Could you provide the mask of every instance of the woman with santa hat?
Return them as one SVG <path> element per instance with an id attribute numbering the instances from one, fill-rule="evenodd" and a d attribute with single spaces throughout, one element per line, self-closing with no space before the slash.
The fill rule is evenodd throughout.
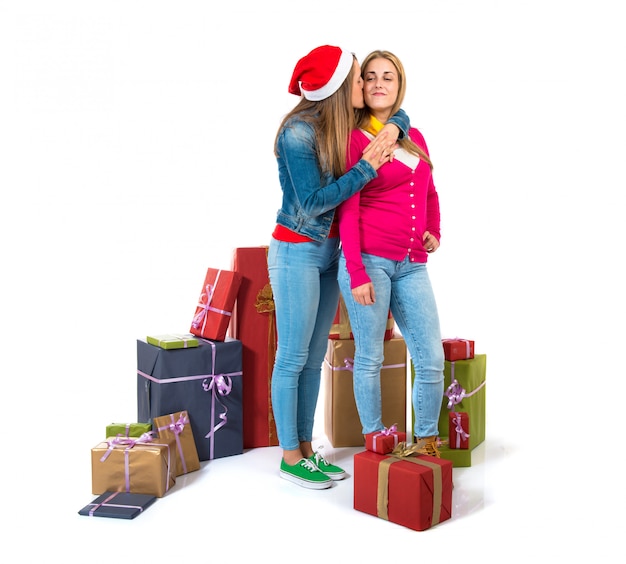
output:
<path id="1" fill-rule="evenodd" d="M 346 170 L 348 140 L 355 125 L 355 109 L 364 107 L 360 66 L 353 53 L 337 46 L 324 45 L 314 49 L 296 63 L 289 86 L 289 92 L 302 98 L 285 117 L 277 132 L 274 151 L 277 159 L 282 198 L 268 252 L 268 267 L 275 305 L 277 329 L 277 349 L 271 384 L 272 407 L 282 454 L 280 476 L 300 486 L 315 489 L 325 489 L 346 476 L 345 471 L 327 460 L 312 447 L 313 426 L 320 385 L 321 370 L 331 325 L 338 307 L 339 292 L 338 281 L 339 239 L 335 208 L 377 176 L 379 167 L 393 158 L 393 150 L 399 134 L 408 134 L 409 117 L 401 110 L 389 119 L 385 127 L 364 150 L 360 158 L 350 170 Z"/>

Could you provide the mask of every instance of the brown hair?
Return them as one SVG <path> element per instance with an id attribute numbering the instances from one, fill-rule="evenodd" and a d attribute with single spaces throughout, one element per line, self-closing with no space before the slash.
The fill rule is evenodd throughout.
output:
<path id="1" fill-rule="evenodd" d="M 361 65 L 361 73 L 364 79 L 367 66 L 372 60 L 381 58 L 390 61 L 396 69 L 399 83 L 398 94 L 396 101 L 391 110 L 390 115 L 394 114 L 401 108 L 406 92 L 406 76 L 404 68 L 401 62 L 397 56 L 390 52 L 385 50 L 375 50 L 366 56 Z M 402 139 L 398 140 L 399 146 L 409 152 L 418 156 L 427 163 L 432 170 L 433 166 L 427 153 L 407 136 Z M 356 123 L 358 128 L 363 128 L 370 124 L 370 112 L 367 107 L 356 111 Z"/>
<path id="2" fill-rule="evenodd" d="M 275 139 L 274 148 L 274 154 L 278 157 L 277 141 L 281 131 L 289 119 L 295 116 L 311 125 L 315 132 L 317 157 L 323 172 L 330 173 L 336 178 L 343 175 L 346 171 L 346 149 L 350 133 L 355 127 L 355 118 L 352 103 L 352 87 L 355 69 L 353 65 L 348 75 L 337 91 L 327 98 L 320 101 L 309 101 L 303 97 L 300 101 L 282 120 Z"/>

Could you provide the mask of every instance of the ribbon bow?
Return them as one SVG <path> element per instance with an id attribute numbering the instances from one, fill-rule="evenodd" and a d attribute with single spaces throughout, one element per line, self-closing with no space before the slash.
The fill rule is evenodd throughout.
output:
<path id="1" fill-rule="evenodd" d="M 348 357 L 344 359 L 344 364 L 347 370 L 353 371 L 354 367 L 354 359 L 350 357 Z"/>
<path id="2" fill-rule="evenodd" d="M 385 428 L 379 433 L 386 436 L 389 436 L 397 432 L 397 426 L 398 425 L 394 424 L 389 428 Z"/>
<path id="3" fill-rule="evenodd" d="M 153 431 L 144 433 L 138 438 L 125 437 L 119 434 L 110 441 L 107 441 L 108 447 L 106 451 L 99 461 L 103 462 L 106 460 L 114 448 L 119 445 L 121 446 L 125 446 L 129 449 L 133 448 L 137 444 L 145 444 L 151 442 L 153 439 Z"/>
<path id="4" fill-rule="evenodd" d="M 456 444 L 458 449 L 460 446 L 461 440 L 465 440 L 469 438 L 470 435 L 463 428 L 461 422 L 461 418 L 460 414 L 456 414 L 453 418 L 453 423 L 455 424 L 456 440 Z"/>
<path id="5" fill-rule="evenodd" d="M 181 413 L 178 420 L 169 424 L 167 428 L 177 435 L 183 432 L 186 424 L 189 423 L 189 419 Z"/>
<path id="6" fill-rule="evenodd" d="M 447 389 L 445 394 L 449 399 L 447 407 L 449 409 L 453 409 L 455 405 L 459 404 L 463 399 L 466 395 L 466 391 L 460 384 L 458 380 L 454 379 Z"/>
<path id="7" fill-rule="evenodd" d="M 208 313 L 215 289 L 215 285 L 208 283 L 205 288 L 206 292 L 201 294 L 199 303 L 197 307 L 201 308 L 196 314 L 193 319 L 192 324 L 192 328 L 198 329 L 202 323 L 207 314 Z M 206 296 L 206 302 L 202 299 Z"/>

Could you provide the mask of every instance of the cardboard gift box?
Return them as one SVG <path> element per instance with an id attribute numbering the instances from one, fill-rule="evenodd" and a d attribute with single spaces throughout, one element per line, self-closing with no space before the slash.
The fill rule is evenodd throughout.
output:
<path id="1" fill-rule="evenodd" d="M 240 286 L 241 282 L 241 277 L 239 273 L 231 271 L 208 268 L 190 329 L 191 334 L 207 339 L 219 341 L 225 340 Z"/>
<path id="2" fill-rule="evenodd" d="M 450 339 L 443 339 L 442 343 L 444 350 L 444 355 L 446 360 L 451 361 L 467 359 L 471 359 L 474 358 L 474 341 L 465 339 L 455 338 Z"/>
<path id="3" fill-rule="evenodd" d="M 406 433 L 397 431 L 397 426 L 393 424 L 393 426 L 378 432 L 369 433 L 365 435 L 365 449 L 381 454 L 387 454 L 392 452 L 394 448 L 396 448 L 400 442 L 406 442 Z"/>
<path id="4" fill-rule="evenodd" d="M 449 411 L 448 414 L 448 427 L 449 447 L 452 449 L 469 449 L 469 418 L 468 414 L 463 412 Z"/>
<path id="5" fill-rule="evenodd" d="M 163 497 L 175 484 L 175 446 L 173 440 L 154 439 L 149 435 L 138 438 L 111 437 L 95 446 L 91 451 L 92 467 L 92 493 L 97 495 L 110 491 L 121 491 L 129 493 L 138 493 Z"/>
<path id="6" fill-rule="evenodd" d="M 324 416 L 325 434 L 333 447 L 363 446 L 364 442 L 362 428 L 354 397 L 352 367 L 355 350 L 355 342 L 350 339 L 329 339 L 325 361 L 323 367 L 324 405 Z M 406 375 L 407 350 L 404 339 L 398 337 L 384 342 L 384 359 L 381 374 L 382 414 L 383 421 L 396 426 L 396 431 L 406 433 L 407 396 Z"/>
<path id="7" fill-rule="evenodd" d="M 127 519 L 133 519 L 143 512 L 147 508 L 155 502 L 157 498 L 153 495 L 121 492 L 105 492 L 79 511 L 78 515 Z"/>
<path id="8" fill-rule="evenodd" d="M 417 531 L 423 531 L 452 518 L 452 475 L 453 463 L 447 460 L 424 455 L 416 456 L 412 454 L 410 445 L 401 442 L 391 455 L 382 455 L 367 450 L 354 455 L 354 509 L 381 518 Z"/>
<path id="9" fill-rule="evenodd" d="M 180 411 L 175 413 L 154 418 L 154 426 L 159 438 L 174 439 L 176 448 L 176 477 L 198 470 L 201 467 L 191 425 L 187 411 Z"/>
<path id="10" fill-rule="evenodd" d="M 485 440 L 486 412 L 486 354 L 478 354 L 472 359 L 444 362 L 444 393 L 438 426 L 440 436 L 448 435 L 449 425 L 449 411 L 466 412 L 469 419 L 469 429 L 468 448 L 473 449 Z"/>
<path id="11" fill-rule="evenodd" d="M 250 448 L 279 445 L 271 400 L 271 381 L 277 345 L 277 336 L 273 296 L 269 278 L 267 259 L 268 246 L 238 248 L 234 250 L 232 269 L 242 277 L 237 301 L 234 308 L 232 321 L 229 327 L 229 335 L 241 341 L 243 348 L 243 372 L 245 376 L 243 392 L 243 424 L 244 448 Z"/>
<path id="12" fill-rule="evenodd" d="M 201 339 L 197 348 L 165 350 L 137 339 L 137 394 L 138 416 L 140 420 L 154 422 L 155 418 L 187 410 L 200 462 L 243 453 L 242 374 L 242 343 L 235 339 L 228 338 L 224 341 L 213 341 Z"/>
<path id="13" fill-rule="evenodd" d="M 152 430 L 152 424 L 150 423 L 132 422 L 134 423 L 112 423 L 106 426 L 105 433 L 105 437 L 123 436 L 126 437 L 139 437 Z"/>
<path id="14" fill-rule="evenodd" d="M 198 345 L 198 339 L 192 334 L 168 334 L 164 335 L 147 336 L 147 342 L 153 345 L 166 349 L 173 349 L 197 347 Z"/>
<path id="15" fill-rule="evenodd" d="M 329 335 L 329 339 L 354 339 L 346 306 L 343 296 L 340 295 L 338 307 Z M 392 316 L 391 311 L 389 311 L 387 324 L 384 336 L 385 341 L 394 338 L 394 333 L 395 321 Z"/>

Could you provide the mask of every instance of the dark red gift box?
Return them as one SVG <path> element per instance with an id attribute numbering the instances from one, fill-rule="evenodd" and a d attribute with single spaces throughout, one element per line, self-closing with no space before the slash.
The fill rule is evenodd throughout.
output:
<path id="1" fill-rule="evenodd" d="M 449 443 L 448 445 L 450 449 L 469 449 L 469 414 L 465 412 L 456 412 L 452 411 L 448 413 L 449 419 L 449 430 L 448 437 Z"/>
<path id="2" fill-rule="evenodd" d="M 474 341 L 465 339 L 455 338 L 453 339 L 443 339 L 442 341 L 445 359 L 449 361 L 472 359 L 474 358 Z"/>
<path id="3" fill-rule="evenodd" d="M 392 452 L 397 447 L 400 442 L 406 442 L 406 433 L 397 431 L 396 427 L 393 426 L 388 429 L 381 431 L 370 433 L 365 435 L 365 446 L 367 450 L 381 454 L 387 454 Z"/>
<path id="4" fill-rule="evenodd" d="M 216 341 L 224 341 L 228 330 L 241 281 L 241 277 L 238 273 L 225 270 L 220 270 L 208 267 L 194 317 L 189 331 L 194 335 Z"/>
<path id="5" fill-rule="evenodd" d="M 241 283 L 228 334 L 242 342 L 243 350 L 242 362 L 244 379 L 243 394 L 243 434 L 244 448 L 250 448 L 279 445 L 271 401 L 271 379 L 277 344 L 277 336 L 274 309 L 273 293 L 270 285 L 267 260 L 268 246 L 260 246 L 245 248 L 235 248 L 232 269 L 241 276 Z"/>
<path id="6" fill-rule="evenodd" d="M 453 465 L 451 461 L 424 455 L 417 456 L 411 455 L 405 456 L 408 447 L 402 442 L 394 451 L 400 454 L 382 455 L 367 450 L 354 455 L 354 509 L 373 515 L 417 531 L 423 531 L 451 518 L 452 512 L 452 473 Z"/>

